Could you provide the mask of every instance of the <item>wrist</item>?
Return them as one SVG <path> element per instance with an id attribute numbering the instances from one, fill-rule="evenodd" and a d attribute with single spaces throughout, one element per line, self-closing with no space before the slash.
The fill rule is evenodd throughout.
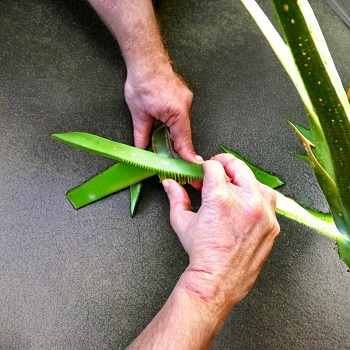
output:
<path id="1" fill-rule="evenodd" d="M 180 283 L 178 283 L 174 289 L 170 297 L 173 301 L 173 306 L 182 311 L 182 317 L 186 318 L 187 323 L 186 328 L 193 329 L 200 338 L 206 343 L 210 343 L 218 333 L 225 319 L 216 312 L 213 312 L 211 305 L 201 299 L 197 295 Z"/>
<path id="2" fill-rule="evenodd" d="M 169 76 L 174 74 L 170 59 L 168 55 L 164 53 L 165 54 L 160 54 L 149 57 L 143 56 L 143 57 L 127 61 L 126 60 L 127 70 L 127 80 L 132 83 L 140 84 L 144 82 L 148 82 L 159 76 Z"/>
<path id="3" fill-rule="evenodd" d="M 235 297 L 235 294 L 230 285 L 229 281 L 219 274 L 195 268 L 190 266 L 184 271 L 176 287 L 185 291 L 205 309 L 210 318 L 216 325 L 219 328 L 232 309 L 238 302 Z"/>

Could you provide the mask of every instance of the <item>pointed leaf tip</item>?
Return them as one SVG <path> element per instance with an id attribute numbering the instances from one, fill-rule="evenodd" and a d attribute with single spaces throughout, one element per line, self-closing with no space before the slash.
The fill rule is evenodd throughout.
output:
<path id="1" fill-rule="evenodd" d="M 135 216 L 136 210 L 140 197 L 142 186 L 142 182 L 140 182 L 130 186 L 130 216 L 133 217 Z"/>
<path id="2" fill-rule="evenodd" d="M 350 270 L 350 240 L 346 239 L 344 241 L 340 242 L 340 241 L 336 244 L 338 244 L 338 249 L 339 255 L 341 259 L 347 266 Z"/>

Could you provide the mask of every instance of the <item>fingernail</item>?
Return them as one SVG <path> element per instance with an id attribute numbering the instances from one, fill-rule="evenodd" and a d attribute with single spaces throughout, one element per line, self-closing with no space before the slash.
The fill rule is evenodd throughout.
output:
<path id="1" fill-rule="evenodd" d="M 169 180 L 163 180 L 162 183 L 163 186 L 166 191 L 167 191 L 170 185 L 170 184 Z"/>
<path id="2" fill-rule="evenodd" d="M 200 162 L 198 163 L 203 163 L 204 161 L 204 160 L 201 156 L 197 155 L 195 157 L 196 161 Z"/>

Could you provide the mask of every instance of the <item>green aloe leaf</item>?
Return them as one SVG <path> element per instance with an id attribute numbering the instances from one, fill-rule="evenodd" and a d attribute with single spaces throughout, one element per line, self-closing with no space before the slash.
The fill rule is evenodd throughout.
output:
<path id="1" fill-rule="evenodd" d="M 97 201 L 107 196 L 129 187 L 129 186 L 139 182 L 147 178 L 156 175 L 144 169 L 136 168 L 127 164 L 119 163 L 114 165 L 80 185 L 68 191 L 66 195 L 69 201 L 75 209 L 79 209 L 87 205 Z"/>
<path id="2" fill-rule="evenodd" d="M 162 176 L 174 179 L 183 183 L 192 181 L 203 177 L 203 171 L 202 166 L 179 159 L 167 159 L 152 152 L 106 139 L 92 134 L 81 132 L 71 132 L 69 133 L 53 134 L 52 137 L 57 140 L 75 147 L 81 149 L 115 160 L 128 164 L 137 168 L 145 169 L 151 173 L 156 173 Z"/>
<path id="3" fill-rule="evenodd" d="M 178 157 L 174 150 L 167 127 L 164 125 L 162 125 L 153 131 L 152 136 L 152 148 L 153 152 L 158 154 L 159 156 L 163 156 L 169 158 L 178 158 Z M 142 187 L 142 183 L 138 183 L 130 186 L 130 213 L 132 218 L 135 214 L 137 205 L 139 200 Z"/>
<path id="4" fill-rule="evenodd" d="M 349 269 L 350 269 L 350 240 L 340 240 L 337 242 L 338 246 L 338 250 L 340 258 L 342 259 Z"/>
<path id="5" fill-rule="evenodd" d="M 322 33 L 308 1 L 273 1 L 276 9 L 295 62 L 305 87 L 311 104 L 307 105 L 312 136 L 312 146 L 305 145 L 305 138 L 303 141 L 309 158 L 313 165 L 316 176 L 328 201 L 339 230 L 350 237 L 350 110 L 350 106 L 340 79 L 335 67 Z"/>
<path id="6" fill-rule="evenodd" d="M 286 41 L 284 41 L 257 3 L 253 0 L 241 0 L 256 22 L 293 82 L 307 110 L 310 130 L 294 125 L 294 129 L 304 146 L 310 163 L 330 207 L 335 223 L 347 243 L 350 239 L 350 105 L 323 35 L 309 2 L 305 0 L 273 0 L 277 15 Z M 345 253 L 349 245 L 339 243 L 342 260 L 347 261 L 343 256 L 350 255 L 350 249 Z"/>
<path id="7" fill-rule="evenodd" d="M 95 202 L 128 187 L 130 183 L 130 214 L 133 218 L 135 214 L 138 202 L 140 198 L 142 183 L 137 181 L 146 179 L 157 174 L 130 165 L 118 163 L 114 165 L 97 175 L 91 178 L 82 184 L 71 189 L 66 194 L 67 198 L 74 208 L 78 209 Z M 173 148 L 167 128 L 162 126 L 153 131 L 152 142 L 152 147 L 154 152 L 172 158 L 178 158 Z"/>
<path id="8" fill-rule="evenodd" d="M 246 158 L 244 157 L 238 152 L 234 150 L 223 145 L 220 145 L 220 148 L 223 152 L 231 154 L 243 161 L 248 165 L 253 172 L 258 181 L 274 189 L 280 187 L 284 185 L 284 182 L 278 177 L 270 172 L 267 171 L 255 165 Z"/>
<path id="9" fill-rule="evenodd" d="M 141 192 L 142 186 L 142 182 L 140 182 L 130 186 L 130 216 L 133 217 L 136 213 L 136 209 L 140 199 Z"/>
<path id="10" fill-rule="evenodd" d="M 82 185 L 68 192 L 67 196 L 73 205 L 77 208 L 87 204 L 92 201 L 103 197 L 103 193 L 112 193 L 136 183 L 145 178 L 156 174 L 141 168 L 146 164 L 141 160 L 137 161 L 138 166 L 130 166 L 130 159 L 135 160 L 135 154 L 131 154 L 129 159 L 124 147 L 122 156 L 129 163 L 121 163 L 113 166 L 94 178 Z M 314 210 L 304 208 L 292 199 L 287 197 L 277 191 L 277 205 L 276 212 L 281 215 L 305 225 L 313 229 L 322 235 L 330 239 L 338 242 L 339 252 L 342 258 L 349 266 L 350 258 L 349 252 L 350 242 L 344 235 L 340 233 L 334 223 L 333 219 L 330 215 L 318 212 Z M 167 163 L 159 162 L 159 158 L 171 162 L 175 160 L 170 158 L 176 157 L 171 147 L 171 143 L 166 128 L 158 128 L 153 137 L 153 148 L 161 153 L 154 158 L 158 162 L 157 166 L 164 168 L 157 174 L 162 178 L 167 172 Z M 260 178 L 262 182 L 273 187 L 283 182 L 275 176 L 240 156 Z M 178 161 L 176 164 L 181 174 L 176 176 L 182 178 L 187 174 L 188 169 L 186 166 L 186 172 L 181 173 Z M 78 140 L 69 138 L 69 143 L 76 145 L 77 142 L 80 149 L 82 148 Z M 99 145 L 98 152 L 103 154 L 112 152 L 108 149 L 101 152 L 101 145 Z M 116 155 L 117 150 L 113 149 L 113 158 L 121 159 L 121 155 Z M 229 150 L 233 155 L 239 154 L 233 150 Z M 87 146 L 84 138 L 84 148 Z M 118 149 L 120 149 L 122 144 L 118 144 Z M 97 193 L 98 197 L 91 196 Z M 91 151 L 91 145 L 87 148 Z M 130 148 L 134 153 L 134 147 Z"/>
<path id="11" fill-rule="evenodd" d="M 179 159 L 178 155 L 175 151 L 173 147 L 173 144 L 170 137 L 170 134 L 167 127 L 163 124 L 154 130 L 154 131 L 152 135 L 152 149 L 154 153 L 158 154 L 158 155 L 166 158 Z"/>

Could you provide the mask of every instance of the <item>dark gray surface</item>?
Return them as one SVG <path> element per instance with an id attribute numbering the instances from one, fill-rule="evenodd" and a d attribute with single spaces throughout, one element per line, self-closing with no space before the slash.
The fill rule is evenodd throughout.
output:
<path id="1" fill-rule="evenodd" d="M 76 213 L 65 200 L 64 191 L 106 167 L 110 162 L 55 143 L 48 138 L 51 133 L 59 131 L 85 130 L 126 142 L 131 142 L 131 124 L 123 98 L 124 67 L 118 48 L 107 31 L 83 1 L 17 0 L 1 0 L 0 5 L 0 277 L 0 349 L 122 349 L 134 338 L 160 308 L 186 265 L 187 258 L 168 225 L 168 207 L 164 193 L 157 185 L 147 184 L 136 219 L 131 220 L 128 215 L 128 192 L 123 192 Z M 292 156 L 301 148 L 286 123 L 288 117 L 303 122 L 304 112 L 297 95 L 254 24 L 238 1 L 226 0 L 206 1 L 170 0 L 161 2 L 159 11 L 166 40 L 178 70 L 187 78 L 195 93 L 193 113 L 194 140 L 199 151 L 205 156 L 214 155 L 220 143 L 235 146 L 255 160 L 282 175 L 289 185 L 283 190 L 305 202 L 325 209 L 325 203 L 309 170 Z M 215 343 L 214 349 L 349 349 L 350 339 L 350 275 L 338 260 L 335 246 L 298 225 L 281 219 L 282 235 L 253 292 L 231 315 Z M 344 82 L 350 78 L 350 33 L 322 0 L 312 1 Z M 259 2 L 267 6 L 269 0 Z"/>

